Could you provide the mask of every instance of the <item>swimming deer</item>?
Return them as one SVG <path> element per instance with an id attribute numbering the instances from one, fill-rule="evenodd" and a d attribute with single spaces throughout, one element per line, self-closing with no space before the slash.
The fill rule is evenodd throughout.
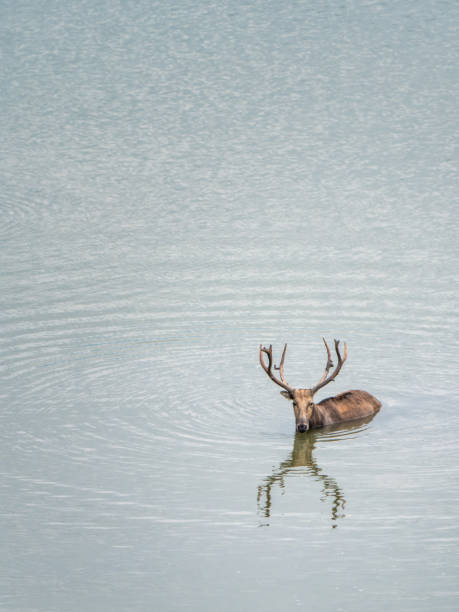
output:
<path id="1" fill-rule="evenodd" d="M 324 373 L 321 379 L 314 387 L 306 389 L 294 388 L 287 384 L 284 375 L 284 364 L 287 344 L 285 344 L 279 367 L 274 365 L 274 369 L 279 371 L 280 379 L 273 372 L 272 344 L 268 349 L 260 345 L 259 359 L 261 365 L 272 381 L 284 389 L 280 394 L 292 401 L 296 420 L 296 431 L 305 432 L 310 429 L 358 419 L 376 414 L 381 407 L 381 403 L 373 396 L 366 391 L 352 390 L 325 399 L 316 404 L 313 400 L 314 394 L 320 389 L 334 380 L 339 373 L 347 357 L 347 347 L 345 342 L 342 357 L 339 348 L 339 340 L 334 341 L 338 362 L 333 372 L 329 376 L 329 371 L 333 366 L 329 347 L 325 339 L 323 338 L 328 357 Z M 268 362 L 267 366 L 263 354 L 267 354 Z"/>

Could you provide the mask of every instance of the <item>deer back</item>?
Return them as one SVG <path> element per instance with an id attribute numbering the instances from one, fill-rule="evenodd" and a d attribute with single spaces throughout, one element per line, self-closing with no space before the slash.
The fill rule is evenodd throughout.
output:
<path id="1" fill-rule="evenodd" d="M 315 405 L 314 417 L 311 426 L 316 427 L 338 423 L 344 421 L 349 421 L 373 415 L 378 412 L 382 403 L 369 393 L 361 390 L 350 390 L 332 397 L 326 398 Z"/>

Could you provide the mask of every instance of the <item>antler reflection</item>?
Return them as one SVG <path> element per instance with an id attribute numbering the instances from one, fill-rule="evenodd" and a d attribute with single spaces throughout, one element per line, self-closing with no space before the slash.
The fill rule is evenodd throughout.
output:
<path id="1" fill-rule="evenodd" d="M 257 499 L 258 513 L 266 519 L 271 518 L 272 504 L 272 489 L 276 485 L 285 492 L 286 476 L 300 467 L 306 468 L 305 472 L 322 485 L 321 492 L 321 502 L 331 498 L 331 505 L 330 516 L 333 528 L 337 528 L 338 520 L 344 517 L 346 501 L 343 491 L 334 478 L 326 474 L 318 464 L 313 454 L 316 443 L 321 437 L 329 442 L 342 440 L 346 436 L 345 432 L 361 431 L 363 426 L 371 421 L 374 416 L 354 422 L 325 428 L 319 431 L 311 431 L 306 435 L 296 433 L 294 440 L 293 448 L 288 458 L 279 464 L 278 468 L 270 475 L 265 478 L 258 488 Z M 341 431 L 344 435 L 330 438 L 330 434 Z"/>

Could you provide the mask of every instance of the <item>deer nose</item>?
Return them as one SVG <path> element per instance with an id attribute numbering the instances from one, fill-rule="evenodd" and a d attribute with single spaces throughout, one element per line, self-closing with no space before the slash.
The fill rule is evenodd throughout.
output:
<path id="1" fill-rule="evenodd" d="M 301 423 L 297 425 L 297 431 L 302 433 L 307 431 L 309 427 L 305 424 Z"/>

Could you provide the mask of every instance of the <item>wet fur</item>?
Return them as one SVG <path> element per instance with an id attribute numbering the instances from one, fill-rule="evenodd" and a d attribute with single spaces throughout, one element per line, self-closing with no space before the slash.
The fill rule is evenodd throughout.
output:
<path id="1" fill-rule="evenodd" d="M 356 390 L 350 390 L 337 395 L 337 396 L 327 398 L 314 405 L 312 416 L 310 420 L 310 428 L 316 428 L 346 421 L 350 421 L 362 418 L 376 414 L 379 410 L 382 403 L 366 391 Z"/>

